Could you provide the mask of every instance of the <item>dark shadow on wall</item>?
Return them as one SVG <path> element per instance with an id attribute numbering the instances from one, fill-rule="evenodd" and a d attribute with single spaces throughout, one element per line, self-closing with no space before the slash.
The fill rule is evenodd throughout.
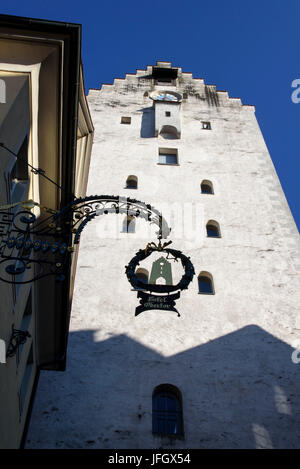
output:
<path id="1" fill-rule="evenodd" d="M 142 138 L 153 138 L 155 135 L 155 114 L 154 107 L 152 106 L 150 107 L 144 108 L 139 110 L 139 112 L 142 112 L 142 118 L 140 136 Z"/>
<path id="2" fill-rule="evenodd" d="M 300 422 L 299 365 L 294 364 L 291 359 L 293 348 L 257 326 L 250 325 L 227 335 L 170 357 L 164 357 L 124 335 L 114 336 L 102 342 L 94 342 L 94 331 L 89 330 L 70 333 L 68 367 L 66 373 L 44 372 L 39 388 L 28 436 L 27 448 L 115 448 L 117 443 L 118 448 L 142 448 L 143 442 L 141 435 L 146 434 L 148 442 L 151 434 L 151 406 L 152 382 L 155 386 L 165 382 L 176 385 L 182 391 L 186 441 L 178 442 L 178 448 L 188 447 L 193 448 L 300 448 Z M 164 444 L 153 439 L 153 447 L 160 447 Z M 144 403 L 147 395 L 148 408 Z"/>

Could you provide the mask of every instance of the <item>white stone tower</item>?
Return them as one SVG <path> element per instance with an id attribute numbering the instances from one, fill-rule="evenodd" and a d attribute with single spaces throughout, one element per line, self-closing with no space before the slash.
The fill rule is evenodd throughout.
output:
<path id="1" fill-rule="evenodd" d="M 157 62 L 156 66 L 149 66 L 101 88 L 90 90 L 88 99 L 95 128 L 95 135 L 87 194 L 110 194 L 133 198 L 149 204 L 162 211 L 171 228 L 171 246 L 189 256 L 195 268 L 194 280 L 175 303 L 181 317 L 170 311 L 150 310 L 134 316 L 139 301 L 125 274 L 125 267 L 139 249 L 145 249 L 147 242 L 156 241 L 155 227 L 137 218 L 125 220 L 123 215 L 103 215 L 89 223 L 82 233 L 73 306 L 67 372 L 42 375 L 26 447 L 122 448 L 297 448 L 300 442 L 299 364 L 294 349 L 300 348 L 298 309 L 299 305 L 299 235 L 256 120 L 253 106 L 243 105 L 240 99 L 233 98 L 167 62 Z M 139 277 L 149 281 L 153 261 L 159 258 L 158 252 L 139 265 Z M 174 285 L 182 275 L 180 263 L 171 262 Z"/>

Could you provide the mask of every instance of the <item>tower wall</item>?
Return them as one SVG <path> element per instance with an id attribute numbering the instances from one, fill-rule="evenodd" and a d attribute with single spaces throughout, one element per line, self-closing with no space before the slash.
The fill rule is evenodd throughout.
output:
<path id="1" fill-rule="evenodd" d="M 191 257 L 196 273 L 193 282 L 176 303 L 180 317 L 173 312 L 147 311 L 135 317 L 138 298 L 125 276 L 125 267 L 137 251 L 156 239 L 155 228 L 137 218 L 136 233 L 122 233 L 123 215 L 110 215 L 99 217 L 87 226 L 82 234 L 75 287 L 69 348 L 68 370 L 64 375 L 41 378 L 41 389 L 52 389 L 52 394 L 41 396 L 35 411 L 55 405 L 58 409 L 39 424 L 39 445 L 45 447 L 152 448 L 296 448 L 299 444 L 299 366 L 292 362 L 291 354 L 300 341 L 298 333 L 300 323 L 297 314 L 299 302 L 299 235 L 251 106 L 242 105 L 241 101 L 178 69 L 178 77 L 172 85 L 156 86 L 149 67 L 96 90 L 90 90 L 88 99 L 95 128 L 95 135 L 87 194 L 111 194 L 138 199 L 162 210 L 171 227 L 172 247 Z M 167 383 L 176 386 L 182 394 L 184 437 L 152 435 L 152 392 L 156 386 Z M 155 137 L 155 106 L 148 95 L 156 89 L 179 93 L 184 97 L 177 109 L 181 124 L 181 139 Z M 198 294 L 197 276 L 203 271 L 213 275 L 214 295 Z M 178 165 L 158 164 L 159 148 L 177 149 Z M 206 224 L 211 219 L 220 224 L 221 238 L 206 237 Z M 203 180 L 211 180 L 214 194 L 201 194 L 200 185 Z M 138 189 L 125 189 L 128 175 L 138 177 Z M 30 447 L 36 445 L 37 437 L 33 421 Z M 121 116 L 131 117 L 131 125 L 121 124 Z M 210 122 L 212 130 L 202 129 L 202 122 Z M 168 111 L 175 106 L 160 104 L 159 108 Z M 173 272 L 180 278 L 181 272 L 176 265 Z M 64 424 L 55 422 L 54 415 L 64 420 Z M 153 258 L 146 265 L 150 272 Z M 189 213 L 194 213 L 191 226 Z"/>

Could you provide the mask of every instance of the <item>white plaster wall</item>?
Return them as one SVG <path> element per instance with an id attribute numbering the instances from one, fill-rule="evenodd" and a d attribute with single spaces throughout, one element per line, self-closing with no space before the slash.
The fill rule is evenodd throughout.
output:
<path id="1" fill-rule="evenodd" d="M 89 99 L 95 132 L 88 188 L 88 194 L 111 194 L 132 197 L 152 204 L 173 220 L 172 247 L 191 257 L 197 275 L 202 271 L 209 271 L 214 277 L 215 295 L 199 295 L 196 278 L 177 303 L 181 318 L 170 312 L 150 311 L 134 316 L 138 300 L 125 275 L 125 266 L 139 249 L 155 239 L 154 227 L 148 236 L 120 233 L 123 215 L 98 218 L 84 230 L 81 241 L 70 332 L 68 368 L 65 373 L 46 372 L 42 375 L 26 447 L 157 448 L 299 448 L 300 399 L 299 394 L 299 365 L 292 363 L 291 355 L 295 347 L 300 346 L 298 310 L 299 300 L 299 236 L 255 117 L 253 107 L 241 105 L 240 99 L 229 99 L 225 92 L 216 93 L 213 87 L 205 87 L 203 81 L 181 74 L 176 92 L 188 92 L 188 99 L 181 104 L 181 140 L 166 140 L 149 136 L 154 129 L 151 100 L 143 94 L 151 89 L 149 81 L 130 75 L 124 80 L 115 80 L 114 86 L 103 85 L 102 90 L 90 90 Z M 182 391 L 185 439 L 158 438 L 152 435 L 152 390 L 161 383 L 173 384 Z M 180 234 L 180 215 L 170 216 L 170 205 L 187 214 L 192 204 L 198 208 L 199 218 L 196 237 L 188 239 Z M 178 148 L 179 167 L 157 165 L 159 147 Z M 219 222 L 223 238 L 217 239 L 205 237 L 205 223 L 212 219 Z M 200 184 L 203 179 L 212 180 L 215 195 L 200 194 Z M 138 190 L 124 189 L 127 177 L 132 174 L 138 176 Z M 211 121 L 212 131 L 202 130 L 201 121 Z M 121 116 L 131 116 L 131 125 L 120 124 Z M 101 225 L 107 225 L 107 238 L 101 235 Z"/>
<path id="2" fill-rule="evenodd" d="M 181 130 L 181 103 L 176 103 L 160 102 L 158 101 L 154 103 L 153 111 L 155 114 L 155 135 L 159 135 L 162 130 L 164 126 L 171 126 L 176 128 L 177 134 L 180 138 Z M 170 116 L 166 116 L 166 112 L 170 112 Z"/>

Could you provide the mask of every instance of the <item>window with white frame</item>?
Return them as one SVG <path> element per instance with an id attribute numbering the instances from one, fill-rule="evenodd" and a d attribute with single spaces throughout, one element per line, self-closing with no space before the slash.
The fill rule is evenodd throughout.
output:
<path id="1" fill-rule="evenodd" d="M 168 148 L 160 148 L 159 151 L 159 155 L 158 164 L 167 165 L 178 165 L 178 150 L 173 148 L 172 149 Z"/>

